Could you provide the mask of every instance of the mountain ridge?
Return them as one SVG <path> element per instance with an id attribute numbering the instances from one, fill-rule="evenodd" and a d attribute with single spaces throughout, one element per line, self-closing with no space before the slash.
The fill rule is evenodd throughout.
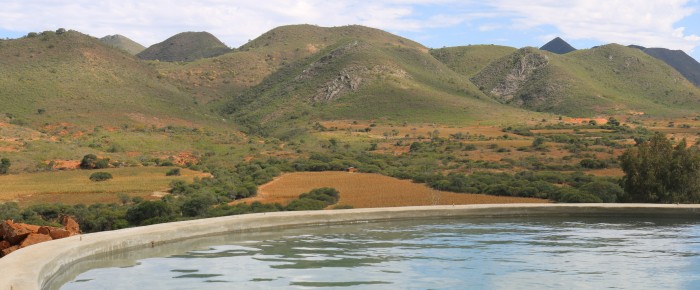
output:
<path id="1" fill-rule="evenodd" d="M 541 47 L 540 46 L 540 50 L 543 50 L 558 54 L 566 54 L 577 50 L 568 43 L 561 38 L 559 37 L 555 37 L 555 38 L 547 43 Z"/>
<path id="2" fill-rule="evenodd" d="M 672 50 L 664 48 L 648 48 L 636 45 L 631 45 L 629 46 L 641 50 L 649 55 L 662 61 L 673 67 L 692 83 L 699 87 L 700 87 L 700 63 L 696 60 L 681 50 Z"/>

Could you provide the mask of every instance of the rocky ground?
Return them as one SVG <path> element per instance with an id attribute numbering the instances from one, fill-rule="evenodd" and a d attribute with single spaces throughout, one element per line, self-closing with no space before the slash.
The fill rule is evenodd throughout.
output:
<path id="1" fill-rule="evenodd" d="M 19 249 L 43 242 L 64 238 L 74 235 L 80 234 L 79 224 L 74 219 L 68 216 L 64 216 L 61 220 L 62 228 L 45 226 L 41 226 L 19 223 L 14 223 L 11 219 L 0 223 L 0 257 L 3 257 Z"/>

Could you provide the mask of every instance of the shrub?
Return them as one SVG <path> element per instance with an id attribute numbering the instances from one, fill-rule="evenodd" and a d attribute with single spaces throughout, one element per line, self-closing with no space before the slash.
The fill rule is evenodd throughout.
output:
<path id="1" fill-rule="evenodd" d="M 325 187 L 311 190 L 310 192 L 301 194 L 298 199 L 292 201 L 285 209 L 289 211 L 308 210 L 320 210 L 339 201 L 339 192 L 333 188 Z"/>
<path id="2" fill-rule="evenodd" d="M 180 168 L 174 168 L 172 169 L 171 169 L 166 172 L 166 176 L 179 176 L 181 175 Z"/>
<path id="3" fill-rule="evenodd" d="M 7 158 L 4 158 L 0 159 L 0 175 L 3 175 L 8 173 L 11 165 L 11 161 Z"/>
<path id="4" fill-rule="evenodd" d="M 306 198 L 302 198 L 291 201 L 289 205 L 287 205 L 286 210 L 291 211 L 316 210 L 320 210 L 324 209 L 327 205 L 324 201 L 317 200 Z"/>
<path id="5" fill-rule="evenodd" d="M 99 181 L 103 181 L 108 180 L 113 178 L 113 177 L 110 173 L 106 172 L 96 172 L 92 174 L 91 174 L 89 178 L 90 180 L 98 182 Z"/>

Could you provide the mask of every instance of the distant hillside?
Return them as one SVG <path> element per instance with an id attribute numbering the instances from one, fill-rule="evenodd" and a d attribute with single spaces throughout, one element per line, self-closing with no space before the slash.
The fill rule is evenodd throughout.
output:
<path id="1" fill-rule="evenodd" d="M 516 51 L 516 48 L 494 45 L 471 45 L 469 46 L 451 47 L 431 50 L 432 55 L 456 72 L 469 77 L 473 76 L 484 68 L 493 61 L 501 58 Z"/>
<path id="2" fill-rule="evenodd" d="M 181 61 L 194 61 L 203 58 L 213 57 L 227 53 L 232 50 L 210 33 L 206 32 L 183 32 L 169 38 L 162 42 L 151 46 L 145 50 L 137 54 L 139 58 L 147 60 L 157 60 L 170 62 Z"/>
<path id="3" fill-rule="evenodd" d="M 586 50 L 581 50 L 567 54 L 566 57 L 532 48 L 525 48 L 494 62 L 471 79 L 482 90 L 501 102 L 538 111 L 544 111 L 575 116 L 589 116 L 604 113 L 625 113 L 631 111 L 638 111 L 659 115 L 679 115 L 691 113 L 700 107 L 700 90 L 687 81 L 676 71 L 664 63 L 645 54 L 638 50 L 618 45 L 612 44 Z"/>
<path id="4" fill-rule="evenodd" d="M 502 106 L 486 97 L 463 76 L 455 72 L 432 56 L 427 48 L 415 42 L 380 30 L 357 26 L 328 28 L 298 26 L 272 30 L 243 47 L 241 51 L 269 50 L 273 47 L 288 47 L 300 54 L 296 47 L 315 46 L 301 53 L 304 57 L 288 56 L 286 64 L 280 67 L 258 85 L 225 102 L 225 112 L 246 125 L 253 131 L 274 132 L 283 125 L 311 119 L 365 119 L 384 118 L 406 121 L 467 122 L 471 120 L 503 120 L 521 117 L 526 113 Z M 296 33 L 297 28 L 307 32 Z M 285 133 L 277 132 L 281 137 Z"/>
<path id="5" fill-rule="evenodd" d="M 637 48 L 654 57 L 666 63 L 674 68 L 692 83 L 699 87 L 700 87 L 700 63 L 696 60 L 680 50 L 671 50 L 664 48 L 647 48 L 630 44 L 630 47 Z"/>
<path id="6" fill-rule="evenodd" d="M 577 50 L 568 43 L 559 37 L 557 37 L 552 40 L 540 48 L 540 50 L 543 50 L 558 54 L 565 54 Z"/>
<path id="7" fill-rule="evenodd" d="M 404 47 L 418 47 L 427 52 L 428 49 L 413 41 L 390 34 L 380 30 L 356 25 L 327 28 L 305 24 L 297 25 L 280 26 L 265 33 L 230 53 L 210 58 L 202 59 L 184 64 L 162 63 L 157 64 L 159 71 L 174 81 L 181 83 L 199 99 L 206 102 L 223 98 L 243 91 L 260 84 L 264 79 L 280 69 L 312 56 L 342 40 L 364 38 L 390 45 Z"/>
<path id="8" fill-rule="evenodd" d="M 135 55 L 141 52 L 146 49 L 144 46 L 122 35 L 117 34 L 115 35 L 109 35 L 99 39 L 101 41 L 109 45 L 126 51 L 133 55 Z"/>
<path id="9" fill-rule="evenodd" d="M 0 66 L 2 70 L 0 77 L 0 114 L 8 114 L 21 123 L 38 126 L 45 123 L 59 122 L 69 122 L 86 126 L 124 124 L 135 123 L 134 115 L 162 118 L 172 117 L 191 118 L 197 110 L 193 104 L 191 97 L 166 80 L 161 79 L 155 69 L 124 51 L 109 47 L 95 38 L 73 31 L 60 34 L 49 32 L 13 40 L 3 41 L 0 51 Z"/>

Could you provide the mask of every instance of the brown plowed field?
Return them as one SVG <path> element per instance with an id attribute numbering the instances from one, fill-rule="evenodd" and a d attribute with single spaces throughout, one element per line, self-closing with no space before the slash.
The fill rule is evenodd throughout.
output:
<path id="1" fill-rule="evenodd" d="M 337 205 L 347 205 L 357 208 L 388 207 L 434 205 L 481 204 L 522 203 L 547 203 L 549 200 L 530 198 L 506 197 L 475 194 L 461 194 L 434 190 L 422 184 L 413 183 L 409 180 L 402 180 L 377 174 L 338 172 L 299 172 L 285 174 L 264 185 L 260 186 L 257 196 L 233 202 L 232 204 L 244 202 L 248 203 L 258 201 L 265 203 L 279 203 L 285 205 L 303 193 L 319 187 L 332 187 L 340 191 L 340 200 Z"/>

